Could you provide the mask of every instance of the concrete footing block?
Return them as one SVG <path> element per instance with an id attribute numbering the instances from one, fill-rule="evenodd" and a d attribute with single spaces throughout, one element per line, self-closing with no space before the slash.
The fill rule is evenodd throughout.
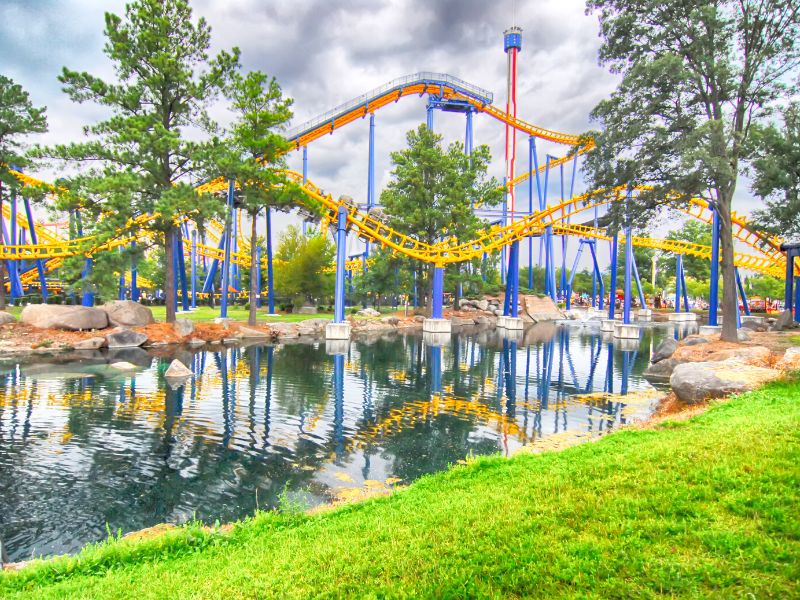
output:
<path id="1" fill-rule="evenodd" d="M 524 324 L 522 319 L 518 317 L 505 316 L 501 316 L 497 318 L 497 328 L 501 329 L 514 330 L 524 330 Z"/>
<path id="2" fill-rule="evenodd" d="M 637 318 L 639 321 L 646 322 L 652 321 L 652 309 L 641 309 L 637 311 Z"/>
<path id="3" fill-rule="evenodd" d="M 706 335 L 721 334 L 722 329 L 722 325 L 704 325 L 699 327 L 699 335 Z"/>
<path id="4" fill-rule="evenodd" d="M 640 327 L 634 323 L 623 323 L 617 322 L 614 325 L 613 337 L 620 339 L 634 339 L 638 340 L 640 335 Z"/>
<path id="5" fill-rule="evenodd" d="M 616 322 L 615 320 L 607 319 L 601 319 L 601 332 L 613 333 L 614 329 L 614 326 Z"/>
<path id="6" fill-rule="evenodd" d="M 452 329 L 452 322 L 448 319 L 442 319 L 426 318 L 423 322 L 423 332 L 434 333 L 451 333 Z"/>
<path id="7" fill-rule="evenodd" d="M 695 313 L 687 312 L 676 312 L 668 315 L 668 320 L 672 322 L 691 322 L 697 320 L 697 316 Z"/>
<path id="8" fill-rule="evenodd" d="M 343 322 L 341 323 L 327 323 L 325 331 L 325 336 L 326 340 L 349 340 L 351 332 L 351 324 L 348 322 Z"/>

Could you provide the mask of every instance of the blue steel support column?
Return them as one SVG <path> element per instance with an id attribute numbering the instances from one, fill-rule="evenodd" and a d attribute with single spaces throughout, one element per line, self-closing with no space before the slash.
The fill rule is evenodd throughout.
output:
<path id="1" fill-rule="evenodd" d="M 689 312 L 690 309 L 688 299 L 688 289 L 686 283 L 685 276 L 685 272 L 682 257 L 681 260 L 680 271 L 682 291 L 685 312 Z"/>
<path id="2" fill-rule="evenodd" d="M 222 269 L 222 283 L 221 288 L 220 311 L 221 318 L 227 318 L 229 281 L 230 271 L 231 237 L 231 233 L 233 213 L 233 206 L 235 186 L 235 182 L 231 179 L 228 186 L 226 221 L 224 239 L 224 256 Z"/>
<path id="3" fill-rule="evenodd" d="M 255 276 L 256 304 L 257 308 L 261 308 L 262 304 L 261 281 L 261 247 L 257 245 L 256 250 L 256 266 Z M 253 282 L 250 283 L 253 285 Z"/>
<path id="4" fill-rule="evenodd" d="M 431 318 L 436 319 L 441 319 L 443 312 L 443 290 L 444 268 L 443 266 L 438 264 L 434 267 L 433 274 L 432 305 L 431 310 Z"/>
<path id="5" fill-rule="evenodd" d="M 630 319 L 631 305 L 631 279 L 632 271 L 631 264 L 633 259 L 631 227 L 627 226 L 625 229 L 625 242 L 626 246 L 625 251 L 624 288 L 623 322 L 628 325 L 631 321 Z"/>
<path id="6" fill-rule="evenodd" d="M 267 256 L 267 277 L 268 299 L 268 310 L 269 314 L 274 314 L 274 290 L 273 267 L 273 258 L 271 234 L 271 210 L 268 206 L 266 213 L 266 234 Z"/>
<path id="7" fill-rule="evenodd" d="M 676 258 L 676 277 L 675 304 L 675 313 L 680 312 L 681 292 L 681 287 L 682 279 L 681 275 L 682 267 L 682 256 L 678 255 Z"/>
<path id="8" fill-rule="evenodd" d="M 85 306 L 90 307 L 94 305 L 95 295 L 91 289 L 86 289 L 85 287 L 82 297 L 82 305 Z M 91 258 L 85 258 L 84 267 L 81 273 L 81 276 L 85 284 L 86 280 L 91 273 L 93 262 Z M 83 232 L 82 225 L 79 211 L 76 209 L 74 213 L 78 237 L 83 237 Z"/>
<path id="9" fill-rule="evenodd" d="M 609 319 L 613 320 L 615 316 L 615 307 L 617 278 L 617 271 L 618 239 L 618 232 L 615 232 L 612 238 L 611 245 L 610 289 L 609 296 Z"/>
<path id="10" fill-rule="evenodd" d="M 171 234 L 171 241 L 173 252 L 174 294 L 173 299 L 167 299 L 167 301 L 173 302 L 173 305 L 177 313 L 178 307 L 179 285 L 179 273 L 178 246 L 177 242 L 178 238 L 178 234 L 176 230 L 173 230 Z"/>
<path id="11" fill-rule="evenodd" d="M 529 173 L 528 182 L 529 216 L 533 214 L 533 180 L 534 170 L 535 136 L 529 136 Z M 528 289 L 533 290 L 533 237 L 528 237 L 528 253 L 529 251 L 528 262 L 529 269 L 528 276 Z M 538 170 L 536 176 L 538 181 Z"/>
<path id="12" fill-rule="evenodd" d="M 794 313 L 795 321 L 800 323 L 800 277 L 794 277 L 794 291 L 795 295 L 794 302 L 795 309 Z"/>
<path id="13" fill-rule="evenodd" d="M 336 263 L 335 286 L 334 319 L 334 323 L 343 323 L 345 320 L 345 279 L 344 281 L 346 266 L 346 243 L 347 209 L 341 205 L 338 210 L 336 236 Z"/>
<path id="14" fill-rule="evenodd" d="M 786 257 L 785 287 L 784 310 L 792 311 L 794 297 L 793 293 L 794 275 L 794 255 L 791 250 L 786 250 Z"/>
<path id="15" fill-rule="evenodd" d="M 12 300 L 23 295 L 23 291 L 19 277 L 19 263 L 15 260 L 7 261 L 9 275 L 10 287 L 10 295 Z M 10 198 L 11 211 L 9 228 L 10 238 L 10 244 L 15 246 L 18 242 L 17 233 L 17 199 L 16 192 L 12 190 Z"/>
<path id="16" fill-rule="evenodd" d="M 735 267 L 735 278 L 739 294 L 741 298 L 744 312 L 746 316 L 750 316 L 751 314 L 746 293 L 740 276 L 738 267 Z"/>
<path id="17" fill-rule="evenodd" d="M 511 245 L 509 256 L 509 271 L 507 279 L 504 303 L 504 316 L 518 317 L 518 301 L 519 279 L 519 241 L 515 240 Z"/>
<path id="18" fill-rule="evenodd" d="M 125 300 L 125 295 L 126 289 L 124 277 L 125 273 L 124 269 L 120 269 L 118 280 L 118 300 Z M 122 255 L 122 247 L 118 247 L 118 253 Z"/>
<path id="19" fill-rule="evenodd" d="M 710 271 L 709 317 L 708 322 L 710 326 L 715 326 L 719 323 L 717 315 L 718 309 L 719 266 L 719 252 L 720 242 L 719 238 L 720 230 L 718 211 L 712 206 L 712 251 Z"/>
<path id="20" fill-rule="evenodd" d="M 368 164 L 367 211 L 369 211 L 375 205 L 375 150 L 374 146 L 375 142 L 375 115 L 371 112 L 369 123 L 369 141 Z M 369 258 L 370 248 L 370 244 L 368 240 L 365 244 L 365 254 L 367 259 Z"/>
<path id="21" fill-rule="evenodd" d="M 136 255 L 136 241 L 132 241 L 130 246 L 132 251 L 131 260 L 131 301 L 138 301 L 140 297 L 137 278 L 138 272 L 138 267 Z"/>
<path id="22" fill-rule="evenodd" d="M 219 265 L 219 261 L 215 259 L 211 261 L 211 265 L 207 270 L 206 275 L 202 289 L 203 293 L 214 293 L 214 281 Z M 226 236 L 224 229 L 217 247 L 217 250 L 223 250 L 224 252 L 225 243 L 227 236 Z"/>
<path id="23" fill-rule="evenodd" d="M 37 234 L 36 233 L 31 209 L 29 200 L 26 196 L 24 199 L 24 205 L 30 233 L 30 240 L 33 245 L 38 244 Z M 46 302 L 48 294 L 42 259 L 36 259 L 36 267 L 38 272 L 41 292 L 43 302 Z"/>
<path id="24" fill-rule="evenodd" d="M 584 240 L 580 240 L 578 249 L 570 272 L 570 276 L 565 289 L 566 293 L 565 301 L 567 310 L 571 309 L 572 286 L 577 269 L 577 266 L 583 251 L 584 244 Z"/>
<path id="25" fill-rule="evenodd" d="M 428 129 L 433 130 L 433 107 L 430 103 L 430 99 L 429 102 L 427 106 L 426 123 Z"/>
<path id="26" fill-rule="evenodd" d="M 507 258 L 507 246 L 501 246 L 501 285 L 505 285 L 507 282 L 507 267 L 506 262 Z M 502 218 L 501 227 L 505 227 L 507 224 L 507 215 L 508 189 L 506 180 L 504 177 L 503 181 L 504 197 L 502 207 Z"/>
<path id="27" fill-rule="evenodd" d="M 191 263 L 191 308 L 193 309 L 197 308 L 197 234 L 197 230 L 193 229 L 191 233 L 191 255 L 190 259 Z"/>
<path id="28" fill-rule="evenodd" d="M 189 312 L 189 301 L 187 285 L 185 260 L 183 239 L 181 230 L 179 228 L 175 234 L 175 249 L 178 266 L 178 278 L 180 283 L 181 295 L 181 303 L 183 312 Z"/>
<path id="29" fill-rule="evenodd" d="M 560 291 L 562 295 L 566 292 L 566 265 L 567 243 L 567 236 L 563 235 L 561 236 L 562 256 L 562 268 L 560 280 Z M 562 162 L 560 166 L 560 199 L 563 204 L 565 199 L 564 190 L 564 166 Z"/>
<path id="30" fill-rule="evenodd" d="M 469 109 L 466 113 L 466 120 L 465 143 L 465 153 L 467 156 L 471 156 L 473 148 L 473 111 Z"/>
<path id="31" fill-rule="evenodd" d="M 641 308 L 647 308 L 644 294 L 637 266 L 634 257 L 632 260 L 632 268 L 637 288 Z"/>
<path id="32" fill-rule="evenodd" d="M 305 187 L 307 180 L 307 173 L 308 161 L 307 146 L 303 146 L 302 171 L 302 182 Z M 302 225 L 302 230 L 303 236 L 306 236 L 307 224 L 305 220 L 303 220 Z"/>
<path id="33" fill-rule="evenodd" d="M 595 245 L 594 241 L 589 241 L 589 246 L 593 262 L 593 275 L 595 279 L 599 284 L 598 303 L 597 308 L 602 311 L 604 307 L 604 285 L 600 271 L 595 249 Z"/>

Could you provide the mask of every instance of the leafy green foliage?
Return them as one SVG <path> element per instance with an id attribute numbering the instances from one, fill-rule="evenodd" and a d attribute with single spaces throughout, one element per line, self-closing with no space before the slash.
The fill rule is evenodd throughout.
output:
<path id="1" fill-rule="evenodd" d="M 334 283 L 334 274 L 322 271 L 332 263 L 335 249 L 332 242 L 323 234 L 316 234 L 312 231 L 304 236 L 297 226 L 289 226 L 281 235 L 275 257 L 275 287 L 280 294 L 299 298 L 301 303 L 332 296 Z"/>
<path id="2" fill-rule="evenodd" d="M 85 128 L 87 141 L 43 150 L 40 154 L 93 167 L 63 182 L 69 191 L 62 199 L 61 209 L 79 208 L 84 216 L 84 227 L 102 239 L 115 237 L 126 230 L 147 231 L 164 248 L 166 267 L 165 291 L 169 299 L 173 293 L 172 257 L 176 215 L 187 214 L 199 222 L 219 214 L 222 204 L 211 195 L 196 193 L 191 178 L 207 171 L 215 157 L 212 142 L 196 141 L 199 134 L 217 131 L 207 111 L 209 105 L 224 89 L 238 65 L 238 50 L 220 52 L 209 59 L 210 28 L 203 18 L 195 20 L 187 0 L 137 0 L 126 5 L 124 18 L 111 13 L 105 16 L 106 55 L 114 66 L 115 81 L 109 82 L 91 74 L 64 68 L 59 78 L 70 98 L 79 103 L 92 102 L 111 112 L 108 118 Z M 151 214 L 152 219 L 131 224 L 129 220 Z M 174 309 L 168 302 L 168 321 L 174 320 Z"/>
<path id="3" fill-rule="evenodd" d="M 800 104 L 795 103 L 786 108 L 783 112 L 784 125 L 782 131 L 773 125 L 758 130 L 754 142 L 757 149 L 753 164 L 754 178 L 752 187 L 754 192 L 765 201 L 766 207 L 754 212 L 754 221 L 760 228 L 786 239 L 800 239 Z"/>
<path id="4" fill-rule="evenodd" d="M 585 166 L 591 184 L 606 194 L 623 193 L 628 186 L 651 186 L 635 193 L 630 206 L 621 201 L 612 208 L 612 226 L 618 227 L 627 218 L 638 224 L 646 224 L 661 206 L 678 204 L 698 195 L 715 203 L 720 216 L 723 277 L 725 282 L 723 338 L 735 341 L 734 253 L 731 223 L 731 205 L 742 163 L 747 157 L 752 126 L 767 119 L 774 102 L 796 90 L 795 76 L 800 64 L 800 9 L 794 0 L 689 0 L 685 2 L 664 2 L 660 0 L 587 0 L 587 11 L 599 14 L 602 43 L 599 60 L 622 78 L 615 92 L 596 106 L 591 116 L 603 125 L 602 131 L 592 132 L 598 148 L 587 155 Z"/>
<path id="5" fill-rule="evenodd" d="M 44 107 L 35 108 L 31 101 L 28 92 L 10 78 L 0 74 L 0 182 L 2 186 L 16 189 L 20 187 L 20 183 L 18 179 L 10 174 L 9 170 L 13 167 L 19 169 L 29 166 L 32 162 L 27 154 L 25 140 L 31 134 L 43 133 L 47 131 L 47 122 Z"/>

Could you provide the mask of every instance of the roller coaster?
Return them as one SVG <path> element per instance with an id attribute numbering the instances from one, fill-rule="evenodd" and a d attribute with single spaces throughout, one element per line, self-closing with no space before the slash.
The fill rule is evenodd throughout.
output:
<path id="1" fill-rule="evenodd" d="M 366 261 L 346 259 L 343 241 L 352 230 L 366 245 L 365 259 L 371 245 L 389 249 L 392 253 L 434 265 L 436 271 L 449 264 L 481 260 L 528 237 L 571 236 L 581 240 L 581 248 L 601 240 L 616 243 L 616 237 L 596 226 L 598 211 L 625 198 L 625 190 L 613 190 L 606 194 L 572 194 L 555 202 L 547 200 L 549 171 L 573 163 L 573 181 L 579 155 L 593 150 L 594 142 L 533 125 L 493 105 L 492 93 L 450 75 L 424 72 L 396 79 L 288 131 L 285 135 L 296 151 L 303 151 L 303 172 L 286 171 L 287 177 L 298 185 L 310 207 L 319 212 L 323 228 L 334 227 L 338 250 L 337 285 L 344 272 L 358 270 Z M 434 109 L 467 115 L 466 152 L 472 149 L 472 114 L 483 114 L 530 138 L 530 169 L 503 185 L 507 192 L 527 181 L 529 204 L 527 211 L 512 210 L 509 215 L 504 204 L 502 219 L 486 226 L 474 239 L 466 241 L 452 237 L 431 245 L 396 229 L 375 209 L 374 172 L 374 113 L 404 98 L 428 96 L 428 124 L 432 127 Z M 69 239 L 46 224 L 35 222 L 26 199 L 24 215 L 18 213 L 15 197 L 9 206 L 4 204 L 2 218 L 9 221 L 9 232 L 3 222 L 0 258 L 10 264 L 7 287 L 18 296 L 23 286 L 39 286 L 46 298 L 46 274 L 59 268 L 66 257 L 83 256 L 89 261 L 97 253 L 113 251 L 135 243 L 148 243 L 140 228 L 154 216 L 141 214 L 113 239 L 98 241 L 91 237 Z M 307 177 L 307 145 L 368 116 L 370 120 L 370 170 L 366 203 L 356 203 L 349 197 L 326 194 Z M 180 272 L 185 277 L 185 259 L 192 260 L 192 306 L 198 293 L 195 267 L 198 257 L 207 262 L 205 282 L 199 294 L 215 291 L 214 275 L 220 268 L 250 268 L 249 239 L 243 234 L 240 219 L 230 215 L 234 230 L 229 233 L 219 221 L 208 226 L 204 240 L 196 240 L 196 231 L 189 232 L 189 218 L 175 218 L 183 233 Z M 786 274 L 786 258 L 781 249 L 781 240 L 754 229 L 744 216 L 733 213 L 733 235 L 748 251 L 735 253 L 735 266 L 751 272 L 781 277 Z M 670 253 L 715 260 L 715 248 L 688 242 L 628 235 L 620 242 Z M 705 199 L 693 198 L 680 209 L 688 216 L 718 227 L 712 206 Z M 573 152 L 539 165 L 535 145 L 537 139 L 575 148 Z M 219 178 L 197 187 L 199 193 L 222 194 L 234 186 Z M 545 292 L 556 298 L 555 272 L 551 247 Z M 132 298 L 138 297 L 136 272 L 134 268 L 126 281 L 121 275 L 121 289 L 129 282 Z M 24 173 L 13 172 L 24 185 L 47 185 Z M 260 258 L 261 266 L 271 272 L 271 240 L 268 240 L 268 256 Z M 590 221 L 593 212 L 596 225 L 576 224 L 582 214 Z M 182 282 L 184 309 L 189 308 L 186 281 Z M 534 209 L 534 181 L 540 209 Z M 596 255 L 592 247 L 595 270 L 599 274 Z M 268 282 L 272 302 L 271 277 Z M 51 185 L 52 194 L 59 191 Z"/>

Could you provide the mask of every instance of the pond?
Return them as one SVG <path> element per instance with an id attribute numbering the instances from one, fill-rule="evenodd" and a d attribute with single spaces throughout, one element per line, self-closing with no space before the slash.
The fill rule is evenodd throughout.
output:
<path id="1" fill-rule="evenodd" d="M 0 376 L 0 535 L 12 560 L 77 551 L 87 543 L 161 523 L 233 521 L 261 509 L 276 508 L 284 497 L 313 506 L 361 489 L 406 484 L 471 456 L 513 452 L 525 446 L 546 448 L 549 441 L 578 436 L 587 438 L 651 413 L 654 402 L 652 395 L 634 400 L 602 394 L 652 389 L 641 377 L 653 345 L 674 330 L 665 327 L 644 329 L 641 343 L 626 349 L 586 327 L 539 324 L 514 341 L 493 330 L 454 334 L 442 342 L 416 335 L 390 336 L 337 347 L 323 342 L 241 347 L 208 346 L 212 351 L 177 350 L 177 354 L 197 375 L 176 390 L 167 385 L 162 374 L 175 354 L 158 356 L 137 348 L 112 357 L 97 352 L 78 359 L 7 365 Z M 108 364 L 121 359 L 137 365 L 136 371 L 121 372 Z"/>

